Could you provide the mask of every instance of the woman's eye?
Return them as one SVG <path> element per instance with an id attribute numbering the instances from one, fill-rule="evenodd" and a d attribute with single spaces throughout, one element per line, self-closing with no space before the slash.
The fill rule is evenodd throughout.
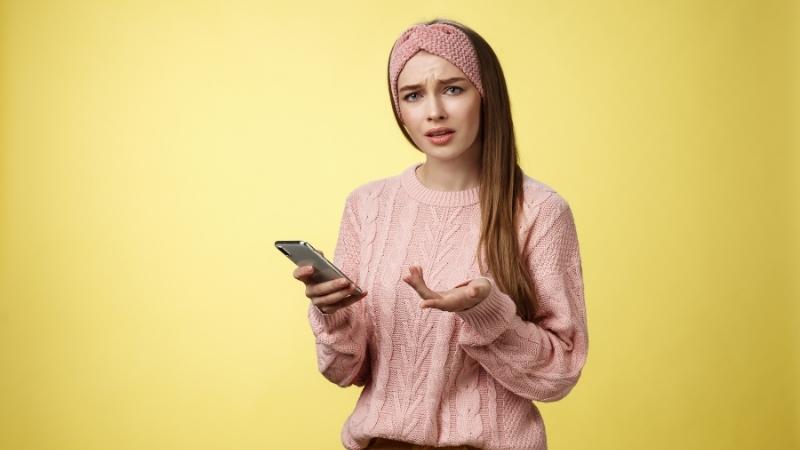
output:
<path id="1" fill-rule="evenodd" d="M 416 96 L 419 94 L 415 92 L 411 93 L 410 93 L 403 97 L 404 100 L 408 101 L 412 101 L 416 99 L 416 97 L 411 98 L 413 97 L 411 96 Z M 447 86 L 446 91 L 453 89 L 458 90 L 453 93 L 459 94 L 458 93 L 464 91 L 464 89 L 458 86 Z"/>

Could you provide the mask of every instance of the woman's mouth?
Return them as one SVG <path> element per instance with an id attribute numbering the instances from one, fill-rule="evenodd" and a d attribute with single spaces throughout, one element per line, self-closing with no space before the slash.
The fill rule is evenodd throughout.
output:
<path id="1" fill-rule="evenodd" d="M 444 145 L 448 143 L 451 139 L 455 131 L 450 131 L 443 134 L 439 134 L 430 136 L 427 136 L 430 141 L 434 144 L 439 145 Z"/>

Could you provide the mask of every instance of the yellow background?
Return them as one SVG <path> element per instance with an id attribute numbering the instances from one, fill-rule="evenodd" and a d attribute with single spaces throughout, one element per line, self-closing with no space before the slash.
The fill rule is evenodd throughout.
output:
<path id="1" fill-rule="evenodd" d="M 318 372 L 302 286 L 290 277 L 292 264 L 272 247 L 276 239 L 305 239 L 332 255 L 345 195 L 361 183 L 396 174 L 422 157 L 404 140 L 392 117 L 385 81 L 387 55 L 395 38 L 409 25 L 441 15 L 464 22 L 482 34 L 496 50 L 507 76 L 523 168 L 529 175 L 555 187 L 573 205 L 582 249 L 590 339 L 589 358 L 578 386 L 562 402 L 541 404 L 551 449 L 792 449 L 800 445 L 800 284 L 800 239 L 798 11 L 795 1 L 636 1 L 488 2 L 484 1 L 304 2 L 18 1 L 2 2 L 0 309 L 0 449 L 339 449 L 339 431 L 360 391 L 331 385 Z"/>

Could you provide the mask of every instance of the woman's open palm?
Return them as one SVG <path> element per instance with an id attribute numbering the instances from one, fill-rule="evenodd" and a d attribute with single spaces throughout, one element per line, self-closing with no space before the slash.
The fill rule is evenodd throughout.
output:
<path id="1" fill-rule="evenodd" d="M 478 278 L 464 282 L 449 290 L 438 292 L 434 291 L 427 287 L 424 280 L 421 266 L 409 266 L 409 274 L 404 276 L 403 280 L 413 288 L 423 300 L 419 303 L 421 308 L 435 308 L 446 311 L 454 312 L 468 309 L 480 303 L 483 299 L 487 297 L 491 289 L 491 284 L 486 278 Z"/>

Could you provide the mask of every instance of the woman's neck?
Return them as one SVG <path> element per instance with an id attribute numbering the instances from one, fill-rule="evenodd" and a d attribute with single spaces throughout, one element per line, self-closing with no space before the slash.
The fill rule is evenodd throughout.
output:
<path id="1" fill-rule="evenodd" d="M 469 161 L 444 161 L 428 158 L 427 161 L 418 168 L 416 174 L 421 183 L 426 187 L 433 190 L 442 191 L 461 191 L 473 188 L 479 185 L 480 173 L 480 167 L 477 162 Z"/>

